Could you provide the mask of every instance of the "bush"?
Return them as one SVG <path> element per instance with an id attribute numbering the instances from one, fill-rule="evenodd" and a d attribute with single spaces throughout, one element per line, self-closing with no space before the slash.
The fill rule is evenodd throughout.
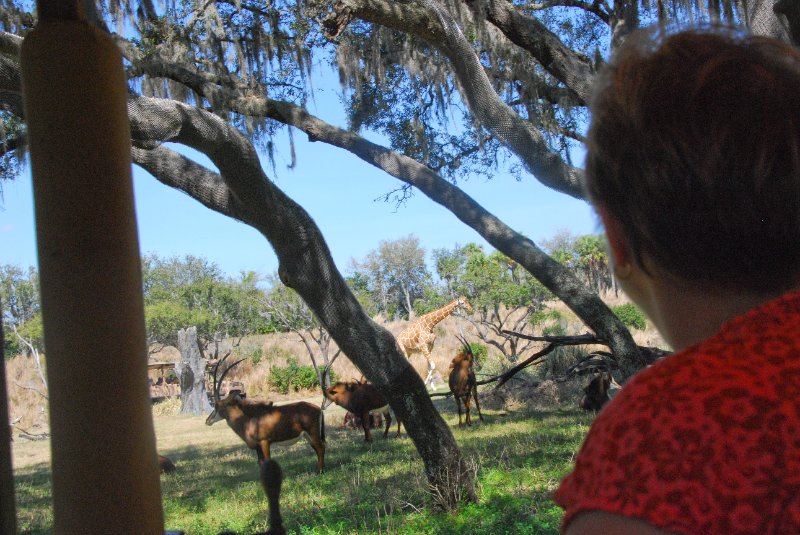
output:
<path id="1" fill-rule="evenodd" d="M 553 309 L 543 309 L 535 312 L 531 315 L 529 320 L 531 324 L 535 326 L 539 325 L 543 325 L 548 322 L 552 321 L 559 322 L 564 319 L 563 315 L 560 311 Z"/>
<path id="2" fill-rule="evenodd" d="M 287 394 L 291 391 L 293 392 L 318 388 L 319 386 L 315 369 L 309 365 L 299 365 L 295 358 L 288 360 L 285 367 L 271 366 L 270 371 L 269 384 L 272 389 L 282 394 Z M 331 379 L 334 383 L 336 380 L 335 374 L 331 370 Z"/>
<path id="3" fill-rule="evenodd" d="M 471 350 L 474 357 L 474 368 L 476 371 L 480 370 L 482 366 L 485 361 L 488 354 L 488 350 L 486 346 L 482 344 L 474 342 L 470 342 L 469 345 Z"/>
<path id="4" fill-rule="evenodd" d="M 617 316 L 624 325 L 630 328 L 634 328 L 640 330 L 644 330 L 646 327 L 646 317 L 644 313 L 632 303 L 628 303 L 616 306 L 612 308 L 612 312 Z"/>
<path id="5" fill-rule="evenodd" d="M 544 361 L 538 366 L 536 371 L 539 378 L 545 379 L 563 376 L 567 370 L 579 360 L 585 356 L 584 352 L 577 346 L 559 346 L 555 350 L 545 357 Z"/>
<path id="6" fill-rule="evenodd" d="M 559 323 L 558 323 L 543 328 L 542 332 L 542 336 L 566 336 L 566 329 Z"/>
<path id="7" fill-rule="evenodd" d="M 254 350 L 251 354 L 251 359 L 253 366 L 255 366 L 259 364 L 262 359 L 263 355 L 263 353 L 262 348 L 259 347 Z"/>

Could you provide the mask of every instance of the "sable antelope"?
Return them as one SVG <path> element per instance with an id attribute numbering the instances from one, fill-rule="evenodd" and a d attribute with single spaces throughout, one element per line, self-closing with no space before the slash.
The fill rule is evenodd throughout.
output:
<path id="1" fill-rule="evenodd" d="M 226 368 L 221 377 L 217 380 L 218 367 L 225 359 L 223 358 L 215 367 L 213 373 L 214 399 L 214 409 L 205 422 L 209 426 L 224 419 L 232 430 L 251 448 L 255 450 L 260 464 L 270 457 L 270 447 L 271 443 L 293 442 L 302 437 L 306 439 L 317 454 L 317 470 L 320 474 L 324 468 L 325 439 L 324 426 L 324 416 L 319 407 L 307 402 L 299 402 L 276 406 L 271 402 L 259 402 L 243 399 L 238 391 L 233 391 L 224 399 L 220 399 L 219 388 L 226 374 L 241 360 Z"/>
<path id="2" fill-rule="evenodd" d="M 614 380 L 610 372 L 606 372 L 599 375 L 592 379 L 587 386 L 584 387 L 584 395 L 579 403 L 580 408 L 589 411 L 597 411 L 601 409 L 610 398 L 610 391 L 614 388 L 619 389 L 620 387 Z"/>
<path id="3" fill-rule="evenodd" d="M 466 424 L 471 427 L 470 408 L 470 397 L 474 398 L 475 406 L 478 412 L 479 419 L 483 421 L 482 415 L 479 406 L 475 374 L 473 370 L 474 360 L 474 355 L 470 346 L 463 337 L 459 337 L 462 343 L 462 349 L 452 360 L 450 366 L 450 372 L 448 381 L 450 389 L 455 398 L 459 419 L 459 426 L 462 426 L 462 411 L 461 406 L 464 405 L 466 413 Z"/>
<path id="4" fill-rule="evenodd" d="M 325 397 L 322 404 L 323 411 L 333 402 L 351 412 L 361 419 L 361 425 L 364 430 L 366 442 L 372 442 L 369 421 L 369 411 L 381 412 L 386 422 L 384 437 L 388 436 L 388 432 L 392 421 L 390 409 L 387 402 L 375 386 L 369 383 L 355 382 L 338 382 L 322 390 Z M 397 421 L 398 427 L 396 436 L 400 435 L 401 422 L 398 416 Z"/>
<path id="5" fill-rule="evenodd" d="M 168 458 L 159 454 L 158 457 L 159 468 L 161 473 L 172 473 L 176 471 L 176 468 L 173 462 Z"/>

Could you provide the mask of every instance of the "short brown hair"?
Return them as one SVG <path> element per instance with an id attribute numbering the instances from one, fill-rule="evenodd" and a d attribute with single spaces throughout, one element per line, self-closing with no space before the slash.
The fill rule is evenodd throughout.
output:
<path id="1" fill-rule="evenodd" d="M 800 266 L 800 52 L 782 43 L 718 28 L 686 31 L 661 39 L 653 33 L 630 37 L 598 77 L 587 144 L 586 187 L 591 200 L 619 220 L 639 265 L 646 269 L 644 256 L 682 279 L 728 289 L 738 288 L 759 291 L 786 290 L 797 284 Z"/>

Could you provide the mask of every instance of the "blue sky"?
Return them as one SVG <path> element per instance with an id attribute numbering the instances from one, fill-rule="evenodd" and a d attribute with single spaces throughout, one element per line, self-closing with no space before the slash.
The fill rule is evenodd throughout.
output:
<path id="1" fill-rule="evenodd" d="M 452 214 L 417 191 L 412 199 L 399 208 L 375 199 L 400 185 L 398 181 L 346 152 L 320 143 L 309 143 L 304 136 L 295 136 L 298 161 L 293 171 L 287 168 L 288 150 L 276 156 L 278 176 L 270 175 L 279 187 L 308 211 L 322 230 L 339 270 L 346 273 L 351 258 L 361 261 L 384 240 L 394 240 L 414 234 L 430 256 L 433 249 L 475 242 L 492 249 L 477 233 L 459 221 Z M 134 166 L 134 183 L 140 246 L 142 253 L 156 253 L 164 257 L 189 254 L 204 257 L 216 263 L 229 275 L 251 270 L 270 275 L 277 270 L 277 259 L 268 241 L 252 228 L 207 209 L 183 193 L 160 184 L 149 174 Z M 588 205 L 543 187 L 530 176 L 519 182 L 502 173 L 490 181 L 476 179 L 463 183 L 463 189 L 506 224 L 538 242 L 566 229 L 575 234 L 597 233 L 595 220 Z M 4 184 L 4 201 L 0 216 L 0 264 L 36 265 L 34 220 L 30 178 L 27 172 L 14 182 Z"/>

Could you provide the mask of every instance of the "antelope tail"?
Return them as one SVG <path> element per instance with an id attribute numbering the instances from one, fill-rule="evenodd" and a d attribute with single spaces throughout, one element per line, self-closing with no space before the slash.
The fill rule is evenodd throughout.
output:
<path id="1" fill-rule="evenodd" d="M 326 441 L 325 433 L 324 412 L 320 410 L 320 417 L 319 421 L 320 429 L 320 436 L 323 443 L 327 442 Z"/>

